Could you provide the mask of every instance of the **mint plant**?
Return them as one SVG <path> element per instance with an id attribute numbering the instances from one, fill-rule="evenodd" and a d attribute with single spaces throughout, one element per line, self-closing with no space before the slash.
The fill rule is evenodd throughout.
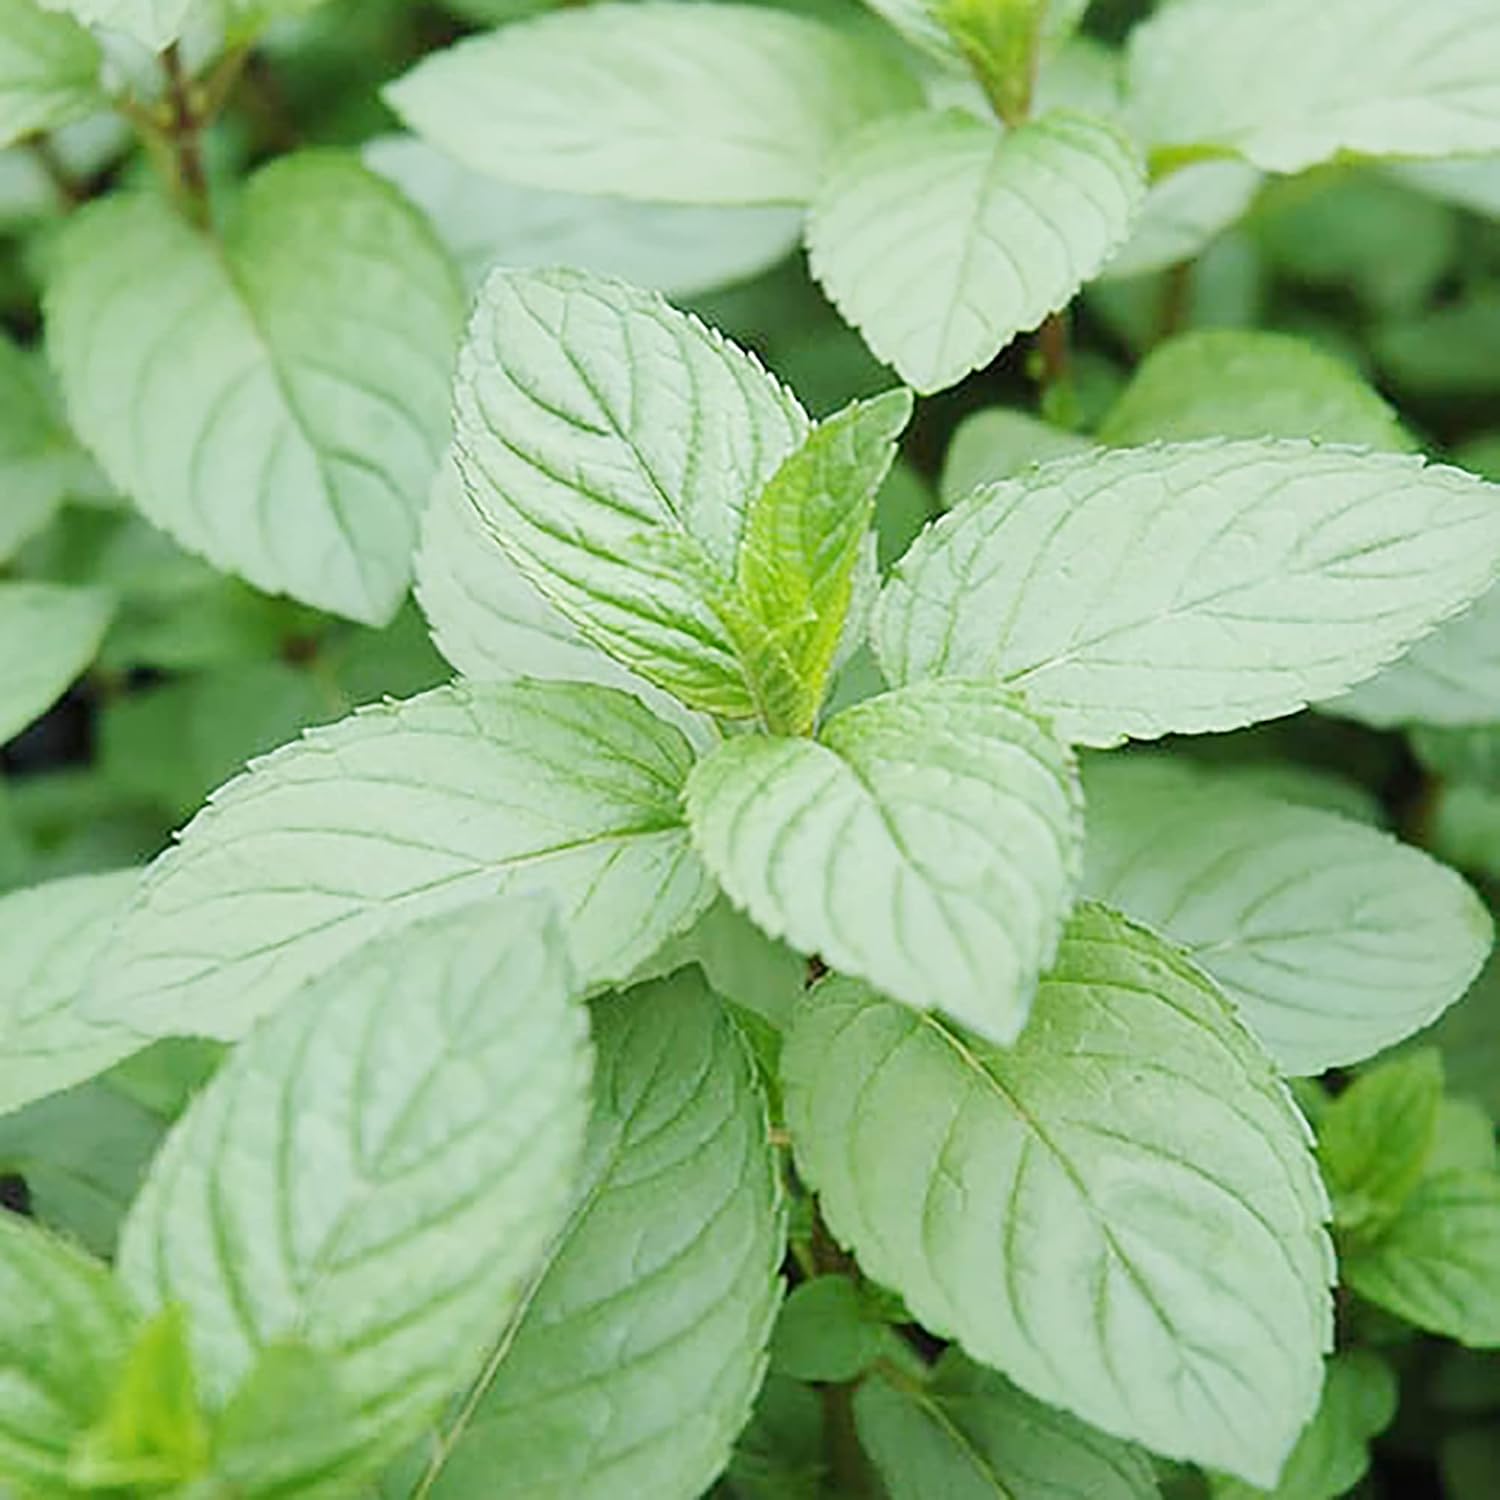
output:
<path id="1" fill-rule="evenodd" d="M 1321 1500 L 1414 1493 L 1415 1474 L 1466 1500 L 1500 1479 L 1500 1103 L 1491 906 L 1500 871 L 1500 452 L 1492 422 L 1500 31 L 1489 3 L 946 0 L 803 6 L 371 0 L 0 0 L 0 1252 L 0 1494 L 66 1496 L 917 1500 L 969 1496 Z"/>

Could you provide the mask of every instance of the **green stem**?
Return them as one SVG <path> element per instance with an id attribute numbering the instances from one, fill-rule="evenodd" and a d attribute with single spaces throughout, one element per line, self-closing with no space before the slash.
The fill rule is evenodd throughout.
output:
<path id="1" fill-rule="evenodd" d="M 167 82 L 167 103 L 169 112 L 167 135 L 172 151 L 176 187 L 188 217 L 200 228 L 208 229 L 211 225 L 208 183 L 202 152 L 201 129 L 204 122 L 204 111 L 184 68 L 179 45 L 174 42 L 161 55 Z"/>

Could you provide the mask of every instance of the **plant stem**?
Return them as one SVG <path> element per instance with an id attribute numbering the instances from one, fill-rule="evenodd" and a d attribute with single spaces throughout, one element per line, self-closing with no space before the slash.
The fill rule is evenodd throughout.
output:
<path id="1" fill-rule="evenodd" d="M 203 121 L 194 101 L 192 85 L 183 66 L 179 45 L 173 42 L 162 53 L 162 62 L 167 80 L 167 98 L 170 114 L 167 130 L 173 153 L 177 186 L 187 214 L 198 227 L 208 229 L 211 224 L 207 178 L 203 160 L 200 131 Z"/>
<path id="2" fill-rule="evenodd" d="M 824 1383 L 818 1387 L 822 1407 L 824 1455 L 829 1475 L 838 1494 L 853 1497 L 866 1497 L 874 1494 L 871 1471 L 857 1432 L 852 1401 L 857 1382 Z M 856 1269 L 854 1261 L 837 1244 L 823 1219 L 818 1201 L 814 1198 L 810 1246 L 814 1267 L 821 1274 L 848 1273 Z"/>
<path id="3" fill-rule="evenodd" d="M 1065 385 L 1071 377 L 1071 355 L 1069 337 L 1069 319 L 1066 309 L 1050 314 L 1039 328 L 1036 337 L 1036 347 L 1041 357 L 1042 367 L 1041 381 L 1044 391 Z"/>
<path id="4" fill-rule="evenodd" d="M 1193 261 L 1180 261 L 1167 271 L 1158 318 L 1157 342 L 1164 341 L 1182 330 L 1187 321 L 1191 304 L 1193 276 Z"/>

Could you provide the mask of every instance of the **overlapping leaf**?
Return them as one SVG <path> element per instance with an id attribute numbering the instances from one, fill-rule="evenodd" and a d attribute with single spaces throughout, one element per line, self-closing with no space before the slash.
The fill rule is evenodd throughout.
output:
<path id="1" fill-rule="evenodd" d="M 0 146 L 32 133 L 54 129 L 101 108 L 105 102 L 98 78 L 103 58 L 97 43 L 69 17 L 49 14 L 34 0 L 0 0 Z"/>
<path id="2" fill-rule="evenodd" d="M 47 711 L 94 659 L 114 607 L 109 597 L 97 589 L 32 582 L 0 582 L 0 744 L 10 739 Z"/>
<path id="3" fill-rule="evenodd" d="M 1265 1058 L 1207 979 L 1165 943 L 1100 907 L 1077 910 L 1025 1031 L 1012 1049 L 984 1045 L 842 977 L 818 986 L 798 1013 L 782 1058 L 787 1111 L 802 1174 L 818 1192 L 827 1223 L 871 1277 L 898 1290 L 920 1321 L 1043 1400 L 1159 1451 L 1270 1484 L 1316 1405 L 1331 1325 L 1332 1254 L 1321 1224 L 1327 1208 L 1304 1124 Z"/>

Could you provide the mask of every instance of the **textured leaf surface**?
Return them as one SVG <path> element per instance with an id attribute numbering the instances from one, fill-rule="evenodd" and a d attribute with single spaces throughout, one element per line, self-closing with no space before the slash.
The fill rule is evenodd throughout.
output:
<path id="1" fill-rule="evenodd" d="M 1132 32 L 1128 80 L 1139 128 L 1156 147 L 1232 149 L 1266 170 L 1292 173 L 1342 153 L 1435 157 L 1500 150 L 1500 11 L 1488 0 L 1327 0 L 1310 7 L 1301 0 L 1180 0 Z"/>
<path id="2" fill-rule="evenodd" d="M 0 897 L 0 949 L 6 956 L 0 975 L 0 1114 L 94 1076 L 140 1046 L 140 1040 L 127 1031 L 90 1022 L 82 1012 L 85 984 L 115 920 L 139 881 L 138 871 L 66 878 Z"/>
<path id="3" fill-rule="evenodd" d="M 591 639 L 633 669 L 695 706 L 737 718 L 757 711 L 730 633 L 708 603 L 705 577 L 733 578 L 748 504 L 810 428 L 796 400 L 745 354 L 652 294 L 573 271 L 497 272 L 486 285 L 460 359 L 456 397 L 456 454 L 472 504 L 520 571 Z"/>
<path id="4" fill-rule="evenodd" d="M 107 952 L 89 1004 L 93 1014 L 156 1035 L 184 1031 L 233 1038 L 285 1000 L 297 986 L 374 935 L 491 892 L 542 889 L 557 898 L 580 976 L 591 987 L 625 977 L 710 903 L 714 887 L 690 849 L 678 799 L 693 756 L 683 737 L 627 695 L 598 687 L 523 682 L 506 686 L 439 689 L 402 704 L 376 706 L 283 748 L 222 790 L 152 869 Z"/>
<path id="5" fill-rule="evenodd" d="M 636 675 L 583 637 L 570 621 L 527 581 L 480 518 L 451 459 L 441 467 L 423 518 L 421 546 L 416 559 L 416 593 L 439 651 L 462 675 L 482 682 L 508 682 L 524 676 L 550 680 L 596 683 L 634 693 L 662 715 L 690 725 L 694 718 L 673 697 Z"/>
<path id="6" fill-rule="evenodd" d="M 558 192 L 506 182 L 467 167 L 416 137 L 395 135 L 377 138 L 362 149 L 367 164 L 396 183 L 427 215 L 457 261 L 470 288 L 477 288 L 490 268 L 498 264 L 519 268 L 563 265 L 621 279 L 635 285 L 683 296 L 741 281 L 780 261 L 794 249 L 800 237 L 801 214 L 793 208 L 664 204 Z"/>
<path id="7" fill-rule="evenodd" d="M 33 0 L 0 0 L 0 146 L 35 132 L 51 130 L 103 107 L 104 100 L 98 79 L 102 58 L 96 42 L 69 17 L 48 14 Z"/>
<path id="8" fill-rule="evenodd" d="M 1388 1230 L 1373 1243 L 1341 1256 L 1342 1279 L 1361 1296 L 1421 1328 L 1450 1337 L 1470 1347 L 1500 1348 L 1500 1175 L 1490 1171 L 1454 1171 L 1431 1177 L 1419 1186 Z"/>
<path id="9" fill-rule="evenodd" d="M 945 455 L 940 484 L 940 496 L 947 507 L 959 503 L 982 485 L 1013 477 L 1029 467 L 1092 449 L 1091 440 L 1055 426 L 1027 412 L 1001 407 L 977 410 L 961 422 L 955 430 Z"/>
<path id="10" fill-rule="evenodd" d="M 1352 1490 L 1370 1467 L 1369 1442 L 1389 1425 L 1397 1410 L 1398 1386 L 1390 1366 L 1374 1351 L 1358 1348 L 1337 1354 L 1329 1361 L 1322 1399 L 1315 1417 L 1303 1432 L 1276 1485 L 1268 1490 L 1256 1489 L 1236 1480 L 1214 1475 L 1211 1485 L 1212 1500 L 1256 1500 L 1267 1495 L 1273 1500 L 1334 1500 Z"/>
<path id="11" fill-rule="evenodd" d="M 925 1500 L 940 1494 L 947 1500 L 1116 1500 L 1152 1500 L 1160 1493 L 1147 1456 L 1026 1395 L 995 1372 L 966 1359 L 958 1349 L 948 1349 L 925 1384 L 882 1371 L 864 1383 L 855 1394 L 854 1405 L 859 1434 L 893 1500 Z"/>
<path id="12" fill-rule="evenodd" d="M 831 719 L 817 741 L 747 736 L 731 740 L 693 768 L 685 795 L 695 844 L 732 900 L 765 930 L 919 1009 L 939 1009 L 989 1036 L 1008 1042 L 1025 1020 L 1036 978 L 1052 957 L 1078 870 L 1082 818 L 1074 768 L 1066 750 L 1014 698 L 979 683 L 930 683 L 868 700 Z"/>
<path id="13" fill-rule="evenodd" d="M 1304 438 L 1388 451 L 1409 451 L 1413 444 L 1400 427 L 1395 411 L 1345 363 L 1301 339 L 1282 334 L 1238 329 L 1213 329 L 1188 332 L 1157 346 L 1137 370 L 1129 385 L 1099 425 L 1098 441 L 1117 446 L 1132 446 L 1154 441 L 1183 442 L 1203 438 Z"/>
<path id="14" fill-rule="evenodd" d="M 565 191 L 668 202 L 712 204 L 798 203 L 810 199 L 833 152 L 868 119 L 918 103 L 917 86 L 901 66 L 850 34 L 807 17 L 749 6 L 676 4 L 647 0 L 640 4 L 606 4 L 509 25 L 429 58 L 385 91 L 388 101 L 409 127 L 465 164 L 517 183 Z"/>
<path id="15" fill-rule="evenodd" d="M 1369 1056 L 1429 1024 L 1467 991 L 1489 952 L 1493 928 L 1481 901 L 1458 876 L 1420 851 L 1360 822 L 1311 807 L 1298 806 L 1250 786 L 1163 763 L 1105 759 L 1087 768 L 1088 839 L 1084 889 L 1184 946 L 1235 1001 L 1244 1021 L 1285 1071 L 1309 1075 Z"/>
<path id="16" fill-rule="evenodd" d="M 1017 687 L 1070 738 L 1086 744 L 1228 729 L 1284 714 L 1357 683 L 1490 586 L 1500 559 L 1500 504 L 1494 488 L 1458 470 L 1424 465 L 1420 459 L 1268 439 L 1104 451 L 1054 462 L 1027 476 L 981 491 L 926 531 L 899 566 L 884 596 L 874 629 L 886 676 L 897 684 L 928 675 L 994 676 Z"/>
<path id="17" fill-rule="evenodd" d="M 33 582 L 0 582 L 0 743 L 7 741 L 48 710 L 94 658 L 113 610 L 108 596 L 96 590 Z"/>
<path id="18" fill-rule="evenodd" d="M 530 1274 L 565 1219 L 587 1119 L 590 1065 L 585 1014 L 574 998 L 562 937 L 543 901 L 484 901 L 370 944 L 325 975 L 243 1044 L 170 1135 L 125 1226 L 119 1270 L 127 1289 L 149 1310 L 176 1303 L 186 1312 L 199 1378 L 210 1401 L 223 1401 L 251 1371 L 263 1350 L 292 1337 L 331 1359 L 351 1408 L 347 1422 L 329 1432 L 314 1475 L 362 1452 L 374 1464 L 407 1441 L 481 1365 L 487 1343 L 521 1302 Z"/>
<path id="19" fill-rule="evenodd" d="M 1263 1484 L 1271 1481 L 1316 1404 L 1331 1324 L 1332 1255 L 1321 1225 L 1326 1206 L 1303 1122 L 1262 1054 L 1203 975 L 1160 940 L 1098 906 L 1079 907 L 1020 1041 L 1009 1050 L 985 1046 L 841 977 L 818 986 L 799 1012 L 782 1059 L 788 1116 L 802 1173 L 819 1193 L 828 1223 L 873 1278 L 898 1290 L 923 1324 L 1042 1398 L 1107 1431 Z"/>
<path id="20" fill-rule="evenodd" d="M 1382 728 L 1414 724 L 1455 727 L 1492 724 L 1500 720 L 1500 589 L 1491 588 L 1466 612 L 1444 625 L 1380 673 L 1355 687 L 1352 691 L 1321 706 L 1330 712 Z"/>
<path id="21" fill-rule="evenodd" d="M 96 25 L 131 36 L 154 51 L 160 49 L 180 35 L 187 20 L 195 9 L 203 9 L 203 0 L 39 0 L 50 10 L 69 13 L 85 24 Z"/>
<path id="22" fill-rule="evenodd" d="M 608 1500 L 629 1495 L 695 1500 L 723 1467 L 759 1387 L 780 1287 L 777 1271 L 784 1249 L 780 1191 L 763 1101 L 746 1048 L 723 1009 L 697 976 L 689 973 L 603 1001 L 593 1008 L 598 1061 L 594 1111 L 572 1216 L 551 1250 L 524 1307 L 499 1344 L 500 1363 L 430 1491 L 434 1500 L 476 1496 Z"/>
<path id="23" fill-rule="evenodd" d="M 104 1266 L 8 1212 L 0 1215 L 0 1479 L 38 1494 L 57 1493 L 63 1488 L 71 1446 L 101 1413 L 130 1344 L 133 1313 Z"/>
<path id="24" fill-rule="evenodd" d="M 854 141 L 822 186 L 809 225 L 809 245 L 813 270 L 845 317 L 863 333 L 873 352 L 920 392 L 936 392 L 987 363 L 1014 338 L 1066 304 L 1123 240 L 1145 189 L 1141 169 L 1130 143 L 1109 124 L 1063 110 L 1009 132 L 962 110 L 905 115 L 873 126 Z"/>
<path id="25" fill-rule="evenodd" d="M 375 625 L 390 620 L 408 583 L 418 517 L 448 432 L 448 381 L 463 307 L 457 277 L 427 224 L 393 187 L 349 158 L 317 151 L 283 158 L 251 179 L 219 252 L 164 201 L 129 194 L 94 205 L 69 224 L 47 299 L 49 345 L 75 425 L 116 484 L 183 545 L 257 585 Z"/>

